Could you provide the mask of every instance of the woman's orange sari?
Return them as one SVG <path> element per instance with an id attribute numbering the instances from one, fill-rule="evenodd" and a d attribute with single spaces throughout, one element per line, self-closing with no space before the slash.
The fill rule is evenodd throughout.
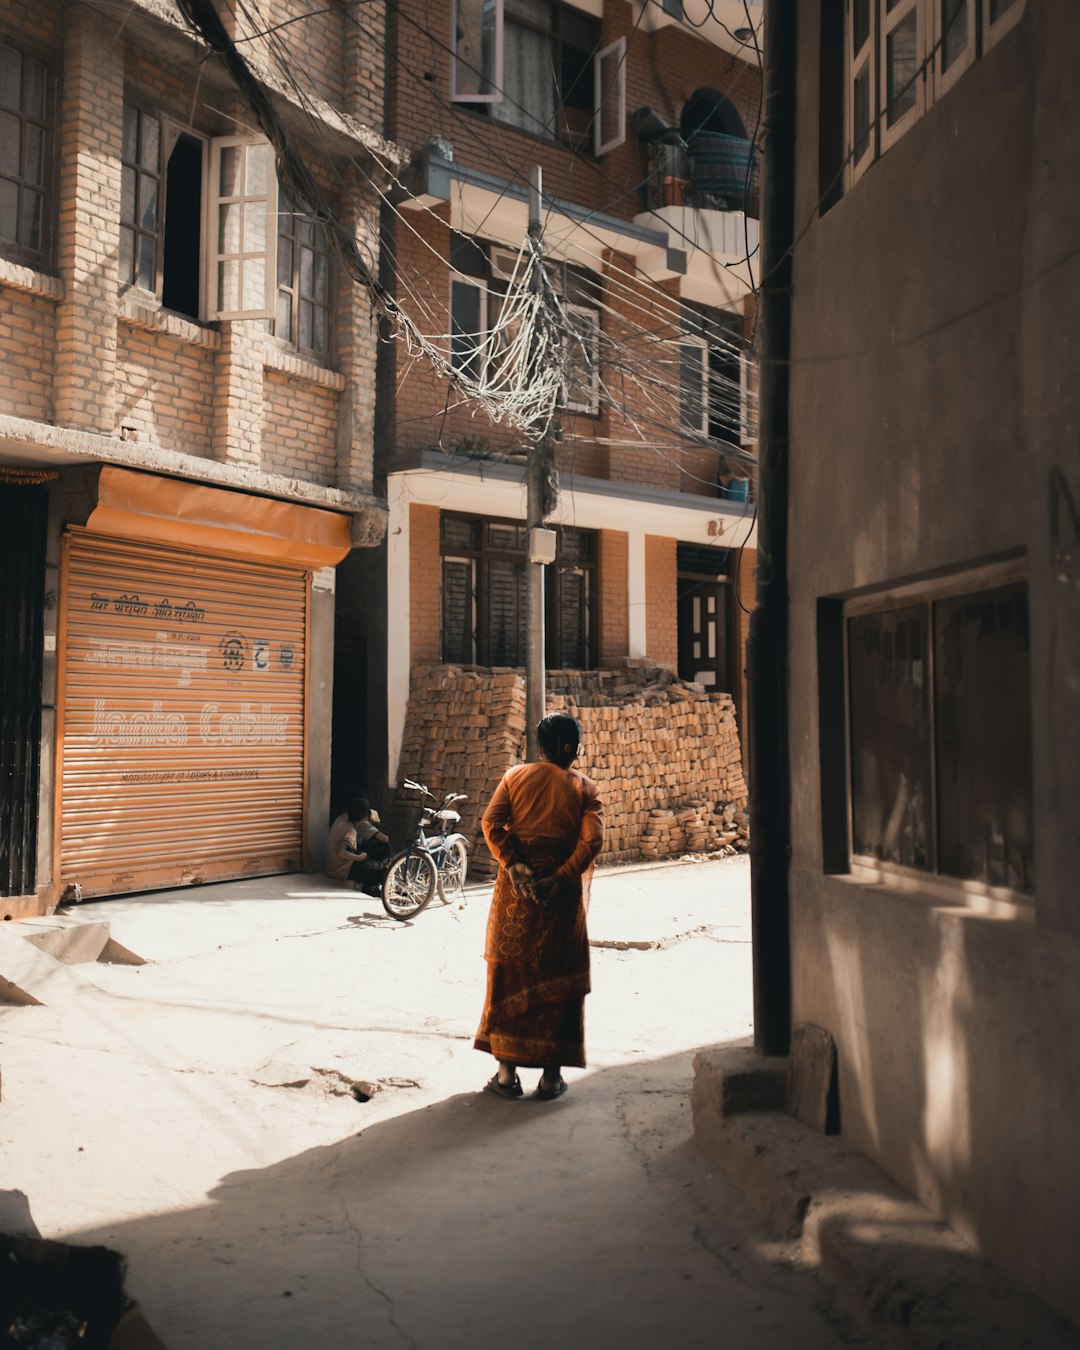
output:
<path id="1" fill-rule="evenodd" d="M 487 996 L 474 1047 L 518 1067 L 585 1066 L 583 1004 L 591 984 L 585 909 L 592 866 L 605 837 L 603 808 L 595 783 L 576 771 L 545 761 L 514 767 L 504 775 L 481 821 L 485 837 L 499 867 L 487 928 L 485 955 L 488 965 Z M 526 863 L 537 878 L 555 876 L 560 885 L 547 899 L 528 898 L 514 891 L 507 869 L 517 863 Z"/>

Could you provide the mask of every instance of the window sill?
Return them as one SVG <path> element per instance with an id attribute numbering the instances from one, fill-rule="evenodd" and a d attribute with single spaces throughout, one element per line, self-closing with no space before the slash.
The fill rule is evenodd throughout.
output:
<path id="1" fill-rule="evenodd" d="M 176 338 L 183 341 L 212 350 L 219 350 L 221 345 L 220 333 L 174 312 L 162 309 L 157 302 L 149 298 L 144 300 L 128 292 L 120 298 L 118 306 L 118 318 L 121 323 Z"/>
<path id="2" fill-rule="evenodd" d="M 0 285 L 5 286 L 55 302 L 62 300 L 64 295 L 64 283 L 60 277 L 41 272 L 7 258 L 0 257 Z"/>
<path id="3" fill-rule="evenodd" d="M 268 339 L 265 350 L 263 363 L 266 370 L 306 381 L 339 392 L 346 388 L 346 379 L 342 374 L 321 365 L 314 359 L 290 350 L 284 350 L 272 339 Z"/>
<path id="4" fill-rule="evenodd" d="M 830 878 L 848 885 L 893 893 L 906 899 L 923 901 L 928 907 L 960 910 L 985 918 L 1035 923 L 1035 901 L 1033 897 L 979 883 L 885 866 L 877 866 L 852 860 L 850 873 L 826 873 Z"/>
<path id="5" fill-rule="evenodd" d="M 575 147 L 567 141 L 551 136 L 528 130 L 500 120 L 470 104 L 454 103 L 455 111 L 477 119 L 492 127 L 504 132 L 520 136 L 540 145 L 563 151 L 569 155 L 593 165 L 599 164 L 599 157 L 592 151 L 591 136 L 587 138 L 589 144 Z"/>

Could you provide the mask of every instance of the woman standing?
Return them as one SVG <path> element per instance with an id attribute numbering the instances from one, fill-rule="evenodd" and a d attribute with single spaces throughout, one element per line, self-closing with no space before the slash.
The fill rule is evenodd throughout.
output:
<path id="1" fill-rule="evenodd" d="M 485 955 L 488 965 L 487 996 L 474 1047 L 497 1058 L 500 1067 L 484 1089 L 509 1099 L 523 1096 L 517 1068 L 532 1067 L 543 1070 L 535 1096 L 551 1101 L 568 1091 L 560 1072 L 563 1065 L 584 1067 L 584 998 L 591 986 L 585 908 L 591 869 L 605 838 L 603 807 L 595 783 L 571 767 L 579 752 L 582 726 L 571 716 L 553 713 L 538 724 L 538 739 L 542 760 L 506 771 L 481 821 L 486 840 L 499 865 L 488 922 Z"/>

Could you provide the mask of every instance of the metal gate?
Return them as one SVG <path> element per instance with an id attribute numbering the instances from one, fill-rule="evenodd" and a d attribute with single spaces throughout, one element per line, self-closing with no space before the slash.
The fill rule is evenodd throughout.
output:
<path id="1" fill-rule="evenodd" d="M 126 891 L 293 870 L 302 866 L 305 786 L 306 574 L 297 570 L 72 530 L 65 538 L 63 551 L 60 716 L 61 738 L 59 876 L 62 890 L 78 885 L 83 895 Z"/>
<path id="2" fill-rule="evenodd" d="M 35 891 L 36 875 L 41 709 L 42 646 L 45 546 L 48 497 L 44 488 L 0 484 L 0 896 L 28 895 Z"/>

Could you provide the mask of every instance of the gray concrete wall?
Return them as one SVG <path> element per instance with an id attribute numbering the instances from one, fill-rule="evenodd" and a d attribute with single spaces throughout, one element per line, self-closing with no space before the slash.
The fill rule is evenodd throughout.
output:
<path id="1" fill-rule="evenodd" d="M 1028 0 L 1022 20 L 823 216 L 817 211 L 820 0 L 799 8 L 796 233 L 792 382 L 791 584 L 794 1017 L 828 1026 L 839 1042 L 843 1130 L 896 1177 L 1078 1323 L 1080 1288 L 1077 1284 L 1080 1082 L 1074 1031 L 1080 1017 L 1080 832 L 1075 825 L 1080 792 L 1080 378 L 1080 86 L 1074 68 L 1080 45 L 1080 8 L 1067 0 Z M 1029 575 L 1037 887 L 1032 918 L 989 919 L 931 896 L 865 887 L 823 872 L 816 613 L 818 599 L 960 566 L 1012 550 L 1026 553 Z"/>

